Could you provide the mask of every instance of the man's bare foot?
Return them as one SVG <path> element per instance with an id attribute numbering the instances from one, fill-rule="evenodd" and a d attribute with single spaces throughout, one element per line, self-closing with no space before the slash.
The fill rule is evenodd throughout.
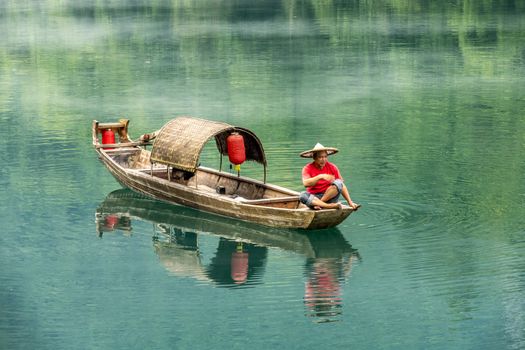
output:
<path id="1" fill-rule="evenodd" d="M 320 210 L 323 209 L 319 206 L 315 206 L 314 205 L 313 210 Z"/>
<path id="2" fill-rule="evenodd" d="M 341 203 L 327 203 L 327 207 L 325 208 L 332 209 L 341 209 L 342 207 Z"/>

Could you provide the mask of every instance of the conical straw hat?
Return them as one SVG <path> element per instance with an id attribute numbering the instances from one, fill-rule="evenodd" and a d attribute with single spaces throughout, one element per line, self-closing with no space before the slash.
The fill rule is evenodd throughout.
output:
<path id="1" fill-rule="evenodd" d="M 328 147 L 324 147 L 322 144 L 318 143 L 311 149 L 300 153 L 300 156 L 304 158 L 313 158 L 313 154 L 316 152 L 322 151 L 326 151 L 328 155 L 332 155 L 338 152 L 338 148 Z"/>

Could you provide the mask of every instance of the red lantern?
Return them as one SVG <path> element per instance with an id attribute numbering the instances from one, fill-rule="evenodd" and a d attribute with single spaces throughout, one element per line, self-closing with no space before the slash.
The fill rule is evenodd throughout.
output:
<path id="1" fill-rule="evenodd" d="M 233 133 L 227 137 L 227 148 L 229 159 L 232 164 L 239 165 L 243 163 L 246 159 L 244 140 L 243 136 L 238 133 Z"/>
<path id="2" fill-rule="evenodd" d="M 237 284 L 241 284 L 246 282 L 248 276 L 249 260 L 249 254 L 243 251 L 243 245 L 242 241 L 237 243 L 236 251 L 232 253 L 231 262 L 231 277 L 233 281 Z"/>
<path id="3" fill-rule="evenodd" d="M 249 258 L 248 253 L 242 252 L 233 252 L 231 259 L 231 277 L 235 284 L 241 284 L 246 282 L 248 276 Z"/>
<path id="4" fill-rule="evenodd" d="M 112 129 L 106 129 L 102 131 L 102 144 L 114 144 L 115 142 L 115 134 Z M 109 148 L 105 148 L 103 149 L 107 149 Z"/>

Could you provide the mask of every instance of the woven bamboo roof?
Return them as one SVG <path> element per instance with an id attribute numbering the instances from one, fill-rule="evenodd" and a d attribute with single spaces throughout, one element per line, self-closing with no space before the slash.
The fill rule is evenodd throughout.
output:
<path id="1" fill-rule="evenodd" d="M 222 122 L 212 121 L 192 117 L 182 116 L 170 121 L 163 126 L 156 137 L 153 146 L 151 154 L 151 161 L 154 163 L 160 163 L 170 165 L 177 169 L 194 172 L 197 168 L 200 155 L 204 146 L 214 136 L 219 153 L 223 155 L 227 155 L 227 151 L 226 138 L 233 132 L 237 132 L 243 136 L 244 140 L 247 160 L 255 161 L 262 164 L 266 167 L 266 160 L 263 148 L 260 141 L 254 133 L 247 129 L 233 126 Z"/>

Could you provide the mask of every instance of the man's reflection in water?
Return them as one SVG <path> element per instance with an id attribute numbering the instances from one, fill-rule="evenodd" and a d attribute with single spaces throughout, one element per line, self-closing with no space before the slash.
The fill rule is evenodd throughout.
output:
<path id="1" fill-rule="evenodd" d="M 342 313 L 343 301 L 343 287 L 349 276 L 353 264 L 360 258 L 357 250 L 353 249 L 339 231 L 326 232 L 324 235 L 310 235 L 310 240 L 316 252 L 315 257 L 310 257 L 306 259 L 305 270 L 305 287 L 304 302 L 306 309 L 306 315 L 315 318 L 315 322 L 330 322 L 337 321 Z"/>
<path id="2" fill-rule="evenodd" d="M 321 322 L 335 321 L 342 312 L 342 287 L 348 275 L 354 257 L 344 259 L 328 258 L 308 258 L 305 267 L 306 276 L 304 302 L 307 309 L 307 315 L 311 317 L 316 317 Z"/>

